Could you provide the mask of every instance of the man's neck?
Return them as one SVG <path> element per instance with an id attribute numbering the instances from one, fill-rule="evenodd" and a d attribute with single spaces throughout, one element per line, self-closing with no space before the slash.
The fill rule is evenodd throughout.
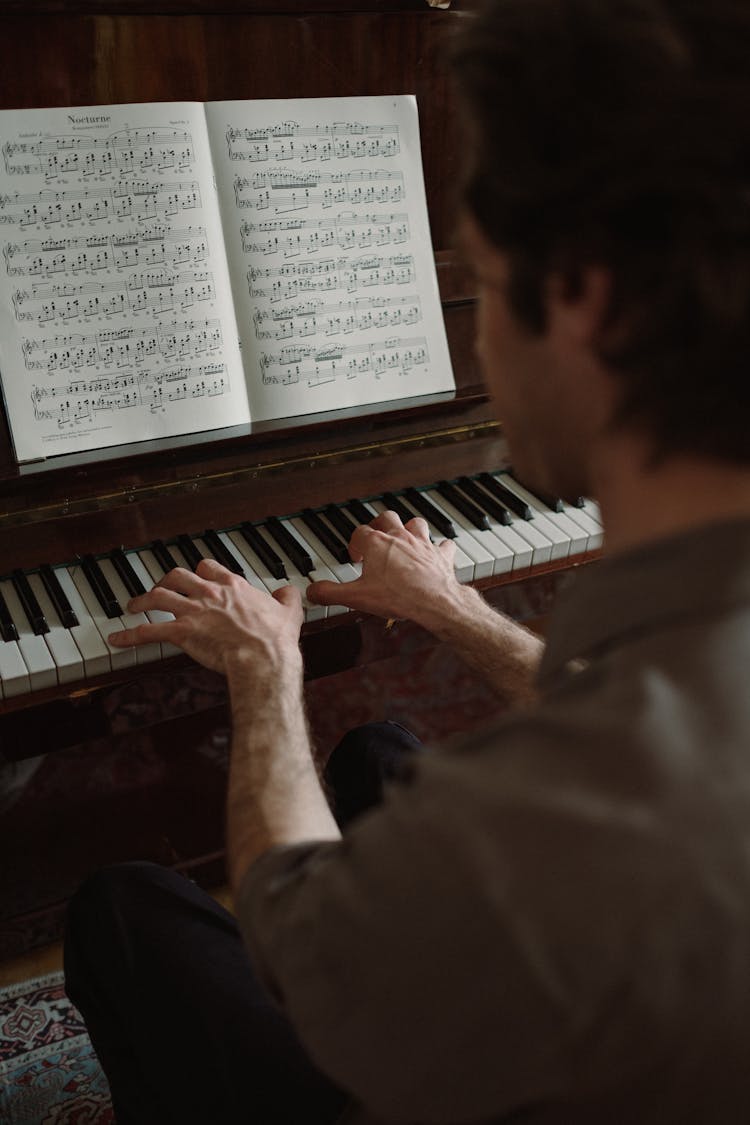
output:
<path id="1" fill-rule="evenodd" d="M 592 468 L 592 484 L 601 508 L 605 528 L 607 553 L 615 554 L 658 539 L 722 521 L 750 517 L 750 468 L 706 458 L 674 456 L 649 466 L 646 443 L 628 435 L 621 435 L 604 442 Z"/>

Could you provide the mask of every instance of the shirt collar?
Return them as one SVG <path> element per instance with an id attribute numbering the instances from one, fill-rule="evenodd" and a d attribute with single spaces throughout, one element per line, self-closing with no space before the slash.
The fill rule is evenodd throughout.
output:
<path id="1" fill-rule="evenodd" d="M 539 674 L 539 686 L 546 687 L 570 660 L 589 659 L 633 634 L 653 630 L 663 623 L 750 603 L 750 519 L 709 525 L 645 545 L 584 567 L 560 594 Z"/>

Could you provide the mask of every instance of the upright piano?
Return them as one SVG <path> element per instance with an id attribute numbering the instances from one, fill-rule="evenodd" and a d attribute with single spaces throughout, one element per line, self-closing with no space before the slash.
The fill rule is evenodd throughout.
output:
<path id="1" fill-rule="evenodd" d="M 271 545 L 266 519 L 283 516 L 303 539 L 300 512 L 312 509 L 335 534 L 337 509 L 356 522 L 355 500 L 392 505 L 394 495 L 411 512 L 418 497 L 432 497 L 450 518 L 472 520 L 454 507 L 458 499 L 493 498 L 487 476 L 508 468 L 501 423 L 494 418 L 473 353 L 474 290 L 452 245 L 463 147 L 445 57 L 451 38 L 475 6 L 475 0 L 455 0 L 440 7 L 421 0 L 2 0 L 0 7 L 0 108 L 100 105 L 119 102 L 415 94 L 419 111 L 426 190 L 439 285 L 456 384 L 455 395 L 296 419 L 294 424 L 264 424 L 83 455 L 69 455 L 18 467 L 5 418 L 0 417 L 0 592 L 6 590 L 1 646 L 26 659 L 28 675 L 0 659 L 0 752 L 5 763 L 107 737 L 111 715 L 104 705 L 116 684 L 147 692 L 154 679 L 185 668 L 187 658 L 162 651 L 140 662 L 83 660 L 77 668 L 34 666 L 34 645 L 54 649 L 51 636 L 34 628 L 38 605 L 25 600 L 30 588 L 58 634 L 68 628 L 44 578 L 76 568 L 85 557 L 114 575 L 113 552 L 141 560 L 157 541 L 179 557 L 190 537 L 205 554 L 208 528 L 227 544 L 243 525 L 255 526 Z M 479 583 L 499 605 L 544 610 L 563 571 L 595 556 L 601 540 L 593 507 L 554 513 L 537 496 L 536 529 L 556 520 L 574 531 L 549 534 L 549 550 L 527 535 L 525 551 L 514 559 L 512 543 L 523 539 L 523 516 L 509 507 L 505 547 L 488 565 L 470 557 L 462 577 Z M 400 633 L 354 613 L 334 613 L 303 626 L 307 676 L 323 676 L 383 655 L 399 644 Z M 189 705 L 180 717 L 184 737 L 193 719 Z M 500 511 L 490 503 L 489 524 L 498 532 Z M 458 493 L 440 493 L 434 486 L 447 481 Z M 515 482 L 517 500 L 529 500 Z M 514 479 L 494 476 L 512 489 Z"/>

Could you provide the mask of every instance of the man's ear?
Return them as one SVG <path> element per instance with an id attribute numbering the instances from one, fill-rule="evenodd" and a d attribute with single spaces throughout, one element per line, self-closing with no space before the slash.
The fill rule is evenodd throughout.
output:
<path id="1" fill-rule="evenodd" d="M 612 275 L 610 270 L 602 266 L 582 266 L 574 286 L 569 278 L 559 273 L 554 273 L 547 279 L 545 291 L 548 327 L 551 333 L 557 332 L 560 338 L 566 339 L 570 344 L 591 345 L 598 338 L 607 318 L 612 290 Z"/>

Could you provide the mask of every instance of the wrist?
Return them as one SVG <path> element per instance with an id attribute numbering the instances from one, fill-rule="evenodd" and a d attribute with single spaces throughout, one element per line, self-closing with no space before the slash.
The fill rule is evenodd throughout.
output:
<path id="1" fill-rule="evenodd" d="M 267 706 L 280 697 L 293 700 L 301 692 L 303 679 L 303 663 L 301 651 L 297 646 L 289 646 L 288 650 L 275 648 L 261 653 L 248 649 L 239 649 L 225 656 L 224 667 L 230 696 L 234 709 L 243 703 L 249 703 L 256 709 L 260 706 Z"/>
<path id="2" fill-rule="evenodd" d="M 470 586 L 457 583 L 440 590 L 436 597 L 432 598 L 412 615 L 412 619 L 442 641 L 452 641 L 457 633 L 461 633 L 467 620 L 472 620 L 485 607 L 485 603 L 477 591 Z"/>

